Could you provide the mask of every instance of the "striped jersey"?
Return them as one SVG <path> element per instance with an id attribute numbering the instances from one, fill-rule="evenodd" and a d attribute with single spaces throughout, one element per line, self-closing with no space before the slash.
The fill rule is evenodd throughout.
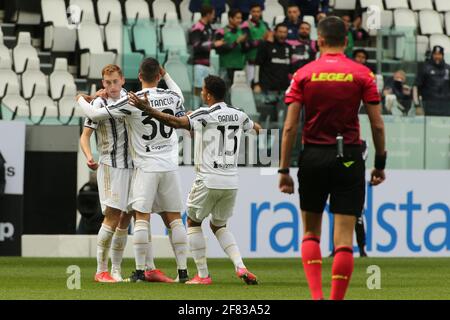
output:
<path id="1" fill-rule="evenodd" d="M 87 116 L 93 119 L 125 118 L 130 142 L 130 151 L 133 161 L 134 167 L 138 168 L 146 172 L 164 172 L 173 171 L 178 169 L 178 136 L 176 130 L 167 126 L 152 118 L 147 114 L 128 104 L 128 95 L 114 103 L 100 109 L 88 108 L 84 101 L 79 100 L 79 104 L 83 109 Z M 156 88 L 147 88 L 135 93 L 138 97 L 142 98 L 146 92 L 151 107 L 163 112 L 179 117 L 185 115 L 184 101 L 181 92 L 171 78 L 164 78 L 169 87 L 176 86 L 176 91 L 167 90 Z"/>
<path id="2" fill-rule="evenodd" d="M 194 160 L 197 179 L 202 180 L 208 188 L 215 189 L 238 189 L 238 172 L 237 168 L 238 164 L 239 150 L 242 132 L 253 129 L 254 125 L 253 121 L 244 112 L 225 103 L 221 102 L 211 106 L 210 108 L 201 108 L 188 115 L 191 127 L 194 132 L 194 147 L 195 149 Z"/>
<path id="3" fill-rule="evenodd" d="M 129 140 L 125 122 L 123 118 L 124 117 L 116 118 L 109 117 L 111 118 L 95 122 L 88 118 L 85 119 L 84 126 L 95 130 L 97 145 L 97 149 L 99 153 L 99 163 L 107 165 L 114 168 L 133 168 L 133 165 L 129 148 Z M 113 104 L 116 100 L 110 98 L 108 99 L 104 99 L 99 97 L 91 102 L 92 107 L 97 109 L 106 107 L 109 104 Z M 127 91 L 123 88 L 121 92 L 121 97 L 127 96 Z"/>

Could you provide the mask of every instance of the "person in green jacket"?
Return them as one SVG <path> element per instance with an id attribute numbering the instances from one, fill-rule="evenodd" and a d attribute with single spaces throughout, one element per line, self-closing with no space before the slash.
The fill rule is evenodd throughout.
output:
<path id="1" fill-rule="evenodd" d="M 347 37 L 348 41 L 347 46 L 345 50 L 345 55 L 349 58 L 351 59 L 353 57 L 354 41 L 353 34 L 350 27 L 351 27 L 351 17 L 348 15 L 344 15 L 342 18 L 342 19 L 345 23 L 347 30 Z"/>
<path id="2" fill-rule="evenodd" d="M 245 66 L 247 46 L 246 47 L 247 36 L 240 27 L 242 20 L 242 13 L 237 9 L 231 9 L 228 14 L 229 22 L 228 26 L 222 29 L 219 29 L 216 33 L 216 41 L 220 40 L 224 40 L 225 44 L 216 49 L 220 57 L 220 66 L 227 70 L 227 75 L 231 83 L 233 82 L 234 72 L 239 70 L 243 70 Z"/>
<path id="3" fill-rule="evenodd" d="M 241 28 L 247 36 L 247 46 L 248 50 L 247 55 L 247 62 L 248 62 L 246 70 L 249 84 L 253 84 L 252 83 L 255 77 L 255 64 L 257 53 L 258 48 L 263 41 L 267 40 L 270 30 L 270 28 L 266 22 L 262 20 L 262 16 L 263 12 L 261 4 L 253 4 L 250 8 L 250 18 L 242 24 Z"/>

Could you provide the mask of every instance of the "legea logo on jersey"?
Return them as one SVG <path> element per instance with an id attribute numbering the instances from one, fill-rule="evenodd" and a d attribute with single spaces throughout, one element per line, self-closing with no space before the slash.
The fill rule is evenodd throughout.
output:
<path id="1" fill-rule="evenodd" d="M 366 243 L 367 251 L 377 253 L 381 255 L 389 254 L 404 255 L 443 253 L 450 250 L 450 208 L 448 204 L 440 201 L 428 203 L 422 203 L 416 200 L 417 194 L 413 191 L 408 191 L 396 201 L 388 201 L 375 205 L 374 189 L 368 184 L 367 189 L 366 205 L 364 214 L 366 231 Z M 270 244 L 270 249 L 277 253 L 299 252 L 301 229 L 301 222 L 300 213 L 297 205 L 291 202 L 280 202 L 276 203 L 266 202 L 257 203 L 253 202 L 250 206 L 250 252 L 257 252 L 266 243 Z M 269 229 L 268 238 L 266 233 L 261 232 L 262 226 L 283 212 L 288 212 L 290 218 L 275 222 Z M 330 252 L 333 248 L 332 239 L 332 227 L 323 230 L 323 240 L 329 239 L 327 245 Z M 330 227 L 334 218 L 326 206 L 324 218 L 328 218 Z M 357 252 L 358 248 L 353 248 Z"/>
<path id="2" fill-rule="evenodd" d="M 0 223 L 0 242 L 2 242 L 13 237 L 14 233 L 14 226 L 12 223 L 8 222 L 3 222 L 5 223 Z"/>

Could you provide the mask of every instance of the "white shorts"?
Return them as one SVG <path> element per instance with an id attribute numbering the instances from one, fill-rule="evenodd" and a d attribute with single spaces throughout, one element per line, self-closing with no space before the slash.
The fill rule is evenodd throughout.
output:
<path id="1" fill-rule="evenodd" d="M 107 207 L 117 209 L 127 213 L 130 182 L 133 170 L 134 169 L 124 169 L 114 168 L 104 164 L 100 164 L 97 171 L 97 181 L 102 212 L 104 213 Z"/>
<path id="2" fill-rule="evenodd" d="M 133 210 L 143 213 L 179 212 L 183 210 L 183 205 L 181 195 L 181 185 L 178 171 L 162 172 L 145 172 L 140 169 L 135 169 L 131 183 L 129 203 L 129 207 Z"/>
<path id="3" fill-rule="evenodd" d="M 237 189 L 211 189 L 206 187 L 203 181 L 199 180 L 196 180 L 193 185 L 187 201 L 187 213 L 189 218 L 195 222 L 200 223 L 211 214 L 211 222 L 214 226 L 219 227 L 226 225 L 228 220 L 233 214 L 237 192 Z"/>

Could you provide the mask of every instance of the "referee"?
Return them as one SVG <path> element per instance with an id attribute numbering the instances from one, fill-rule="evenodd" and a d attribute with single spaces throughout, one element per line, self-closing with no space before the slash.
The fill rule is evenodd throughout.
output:
<path id="1" fill-rule="evenodd" d="M 322 257 L 320 247 L 322 216 L 328 197 L 330 197 L 330 210 L 334 215 L 334 239 L 335 255 L 332 268 L 332 278 L 331 299 L 336 300 L 344 298 L 353 270 L 353 232 L 356 220 L 363 210 L 365 199 L 365 166 L 362 154 L 358 113 L 361 100 L 365 103 L 372 129 L 374 145 L 376 150 L 375 167 L 371 175 L 371 185 L 378 185 L 385 180 L 385 168 L 386 160 L 384 123 L 381 114 L 381 106 L 374 75 L 368 68 L 345 57 L 344 52 L 347 42 L 345 24 L 339 17 L 328 17 L 320 22 L 318 28 L 319 37 L 318 41 L 322 58 L 305 66 L 297 71 L 289 88 L 286 93 L 285 102 L 289 106 L 283 132 L 279 184 L 282 193 L 294 194 L 294 183 L 289 173 L 291 153 L 299 125 L 301 108 L 304 108 L 303 143 L 304 147 L 300 155 L 298 172 L 300 201 L 304 231 L 301 253 L 305 273 L 313 300 L 323 299 L 321 272 Z"/>

